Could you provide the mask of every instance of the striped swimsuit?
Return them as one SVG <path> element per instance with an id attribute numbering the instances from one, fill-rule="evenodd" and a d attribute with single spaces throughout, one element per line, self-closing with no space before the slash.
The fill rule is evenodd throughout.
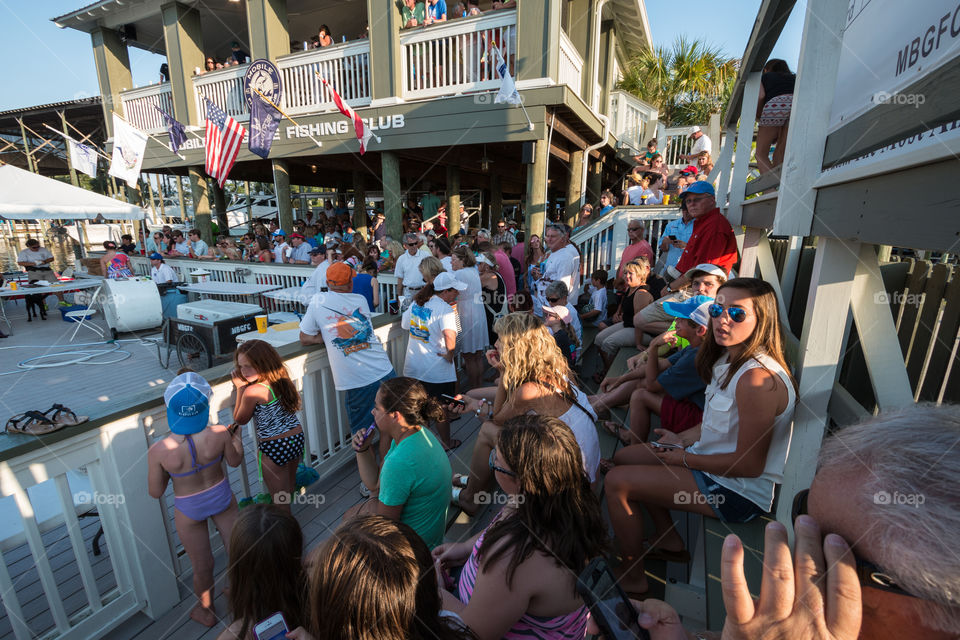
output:
<path id="1" fill-rule="evenodd" d="M 516 640 L 535 638 L 545 640 L 582 640 L 585 636 L 589 610 L 585 605 L 567 614 L 553 617 L 542 617 L 525 614 L 504 634 L 503 639 Z M 458 590 L 458 598 L 467 604 L 471 598 L 479 569 L 479 552 L 486 533 L 501 517 L 498 515 L 476 541 L 470 556 L 460 575 Z"/>
<path id="2" fill-rule="evenodd" d="M 263 383 L 256 383 L 270 390 L 272 400 L 266 404 L 258 404 L 254 407 L 253 416 L 255 420 L 259 447 L 263 454 L 268 456 L 274 463 L 281 467 L 298 458 L 302 455 L 304 444 L 304 436 L 302 431 L 286 438 L 274 438 L 277 436 L 300 427 L 300 423 L 296 413 L 285 410 L 270 386 Z"/>

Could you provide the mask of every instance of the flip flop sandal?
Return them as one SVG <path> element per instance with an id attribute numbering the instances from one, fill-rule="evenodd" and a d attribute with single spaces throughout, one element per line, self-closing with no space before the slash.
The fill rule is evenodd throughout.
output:
<path id="1" fill-rule="evenodd" d="M 56 423 L 50 420 L 42 413 L 35 411 L 28 411 L 11 418 L 7 421 L 4 432 L 39 436 L 57 431 L 61 429 L 66 425 Z"/>
<path id="2" fill-rule="evenodd" d="M 629 429 L 610 420 L 603 420 L 599 423 L 604 431 L 618 439 L 624 446 L 628 446 L 632 444 L 630 440 L 622 437 L 621 433 L 626 430 L 629 433 Z"/>
<path id="3" fill-rule="evenodd" d="M 453 487 L 466 488 L 468 481 L 468 476 L 461 474 L 455 474 L 452 481 Z"/>
<path id="4" fill-rule="evenodd" d="M 448 453 L 453 451 L 462 445 L 462 441 L 457 439 L 451 439 L 451 446 L 448 448 L 444 446 L 444 452 Z"/>
<path id="5" fill-rule="evenodd" d="M 55 404 L 41 414 L 47 416 L 53 411 L 53 415 L 47 418 L 56 424 L 64 426 L 75 426 L 83 423 L 89 421 L 89 416 L 78 416 L 70 409 L 60 404 Z"/>

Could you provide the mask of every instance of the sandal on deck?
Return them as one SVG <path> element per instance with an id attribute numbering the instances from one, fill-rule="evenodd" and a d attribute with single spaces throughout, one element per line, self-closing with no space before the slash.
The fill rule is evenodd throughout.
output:
<path id="1" fill-rule="evenodd" d="M 70 409 L 60 404 L 54 404 L 49 409 L 42 413 L 45 417 L 53 411 L 53 415 L 47 418 L 57 425 L 66 426 L 75 426 L 83 423 L 89 421 L 89 416 L 78 416 Z"/>
<path id="2" fill-rule="evenodd" d="M 625 438 L 621 435 L 623 431 L 631 433 L 628 428 L 609 420 L 601 420 L 599 423 L 603 430 L 615 437 L 625 446 L 628 446 L 634 443 L 629 438 Z"/>
<path id="3" fill-rule="evenodd" d="M 466 488 L 468 481 L 468 476 L 463 474 L 454 474 L 452 481 L 453 487 Z"/>
<path id="4" fill-rule="evenodd" d="M 47 434 L 60 430 L 66 425 L 53 422 L 43 414 L 37 411 L 28 411 L 11 418 L 7 421 L 4 432 L 39 436 Z"/>

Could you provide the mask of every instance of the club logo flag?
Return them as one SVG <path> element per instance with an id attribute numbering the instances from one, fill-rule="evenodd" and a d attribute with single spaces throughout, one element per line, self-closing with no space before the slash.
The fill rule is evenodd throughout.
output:
<path id="1" fill-rule="evenodd" d="M 113 121 L 114 143 L 112 159 L 109 175 L 122 179 L 133 189 L 138 188 L 138 179 L 148 138 L 146 134 L 138 130 L 115 113 L 113 113 Z"/>
<path id="2" fill-rule="evenodd" d="M 366 128 L 363 121 L 355 111 L 345 103 L 330 83 L 317 72 L 317 76 L 330 92 L 334 103 L 342 114 L 353 121 L 355 133 L 360 145 L 360 154 L 364 156 L 366 148 L 371 137 L 374 137 L 372 131 Z"/>
<path id="3" fill-rule="evenodd" d="M 97 178 L 97 168 L 98 162 L 97 153 L 93 148 L 78 142 L 71 138 L 67 138 L 69 147 L 70 158 L 73 168 L 93 178 Z"/>
<path id="4" fill-rule="evenodd" d="M 492 48 L 495 57 L 496 67 L 497 71 L 501 78 L 501 85 L 499 91 L 495 97 L 494 102 L 499 104 L 505 102 L 513 104 L 520 104 L 522 100 L 517 90 L 504 60 L 498 47 L 494 46 Z"/>
<path id="5" fill-rule="evenodd" d="M 158 106 L 154 105 L 156 109 L 160 112 L 163 117 L 168 129 L 171 150 L 174 154 L 178 154 L 180 147 L 187 141 L 187 136 L 184 125 L 178 121 L 165 111 Z"/>
<path id="6" fill-rule="evenodd" d="M 254 93 L 251 102 L 250 133 L 248 143 L 248 147 L 251 152 L 265 159 L 268 157 L 274 137 L 282 117 L 280 112 L 258 94 Z"/>
<path id="7" fill-rule="evenodd" d="M 235 162 L 244 138 L 247 132 L 238 122 L 209 100 L 205 98 L 206 108 L 205 159 L 205 170 L 207 174 L 217 180 L 218 184 L 222 187 Z"/>

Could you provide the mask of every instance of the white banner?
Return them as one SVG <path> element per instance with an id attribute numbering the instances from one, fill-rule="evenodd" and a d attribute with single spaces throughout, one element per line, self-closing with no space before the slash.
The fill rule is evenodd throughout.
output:
<path id="1" fill-rule="evenodd" d="M 829 130 L 834 131 L 878 104 L 892 102 L 919 106 L 927 100 L 927 96 L 901 93 L 903 89 L 960 54 L 960 3 L 956 0 L 926 0 L 907 4 L 894 0 L 849 0 L 847 25 L 845 29 Z"/>
<path id="2" fill-rule="evenodd" d="M 135 128 L 113 112 L 114 147 L 109 175 L 124 179 L 130 187 L 136 189 L 148 136 Z"/>
<path id="3" fill-rule="evenodd" d="M 93 178 L 97 178 L 97 153 L 93 148 L 68 138 L 70 158 L 73 168 Z"/>

